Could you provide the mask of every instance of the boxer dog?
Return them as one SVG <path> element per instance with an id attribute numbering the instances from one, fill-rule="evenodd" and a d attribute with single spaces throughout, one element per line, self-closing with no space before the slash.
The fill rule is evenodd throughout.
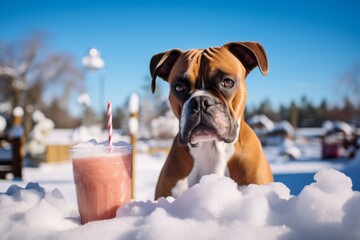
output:
<path id="1" fill-rule="evenodd" d="M 273 182 L 272 172 L 264 154 L 259 140 L 253 131 L 244 120 L 244 111 L 247 94 L 245 77 L 257 66 L 265 77 L 268 71 L 268 64 L 266 54 L 262 46 L 255 42 L 230 42 L 221 47 L 212 47 L 204 49 L 194 49 L 186 51 L 174 49 L 154 55 L 150 63 L 150 70 L 152 78 L 152 92 L 155 92 L 155 83 L 157 76 L 168 82 L 170 87 L 169 99 L 171 107 L 175 115 L 179 120 L 179 131 L 174 140 L 166 161 L 161 171 L 155 191 L 155 199 L 162 197 L 172 196 L 177 197 L 186 189 L 199 182 L 201 177 L 208 174 L 216 174 L 220 176 L 230 176 L 238 185 L 259 184 L 265 184 Z"/>

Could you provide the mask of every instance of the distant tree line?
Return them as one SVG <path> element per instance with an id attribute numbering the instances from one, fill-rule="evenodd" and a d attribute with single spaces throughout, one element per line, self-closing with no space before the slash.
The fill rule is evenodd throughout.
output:
<path id="1" fill-rule="evenodd" d="M 325 98 L 317 105 L 310 101 L 306 96 L 302 96 L 299 102 L 292 101 L 287 105 L 282 103 L 277 110 L 272 106 L 271 101 L 267 99 L 262 101 L 259 105 L 246 110 L 246 118 L 249 118 L 257 114 L 264 114 L 272 120 L 274 121 L 287 120 L 295 127 L 321 127 L 324 122 L 328 120 L 333 121 L 343 121 L 354 125 L 360 128 L 360 105 L 352 103 L 349 98 L 345 97 L 342 104 L 339 106 L 330 106 Z"/>

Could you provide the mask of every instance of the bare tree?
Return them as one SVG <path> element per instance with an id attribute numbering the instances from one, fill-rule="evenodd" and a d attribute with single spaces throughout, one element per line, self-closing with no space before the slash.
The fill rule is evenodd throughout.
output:
<path id="1" fill-rule="evenodd" d="M 10 101 L 12 107 L 19 106 L 26 108 L 27 105 L 37 109 L 42 102 L 43 95 L 47 91 L 51 85 L 57 84 L 64 89 L 63 95 L 61 101 L 66 104 L 68 100 L 68 89 L 79 89 L 83 84 L 81 80 L 83 79 L 82 73 L 75 65 L 73 56 L 62 53 L 47 53 L 45 50 L 45 39 L 44 35 L 38 34 L 33 34 L 23 41 L 4 44 L 0 44 L 0 101 Z M 28 132 L 29 127 L 25 122 L 25 127 Z M 25 115 L 25 120 L 27 116 Z"/>
<path id="2" fill-rule="evenodd" d="M 339 85 L 342 87 L 339 89 L 344 89 L 345 91 L 345 98 L 349 98 L 353 103 L 359 107 L 360 105 L 360 63 L 355 63 L 357 64 L 354 64 L 345 72 L 339 77 Z"/>

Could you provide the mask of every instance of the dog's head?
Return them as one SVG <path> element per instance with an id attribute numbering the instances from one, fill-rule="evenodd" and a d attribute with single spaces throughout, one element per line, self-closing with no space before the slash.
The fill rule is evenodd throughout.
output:
<path id="1" fill-rule="evenodd" d="M 236 139 L 239 121 L 244 112 L 247 93 L 245 78 L 249 72 L 258 66 L 263 75 L 266 75 L 268 71 L 268 64 L 266 54 L 263 48 L 259 43 L 253 42 L 233 42 L 220 47 L 182 51 L 178 49 L 173 49 L 153 56 L 150 63 L 150 70 L 152 78 L 152 91 L 155 92 L 155 83 L 157 75 L 168 82 L 170 86 L 169 100 L 173 111 L 180 122 L 179 137 L 179 143 L 185 145 L 189 143 L 193 144 L 202 141 L 216 140 L 230 143 Z"/>

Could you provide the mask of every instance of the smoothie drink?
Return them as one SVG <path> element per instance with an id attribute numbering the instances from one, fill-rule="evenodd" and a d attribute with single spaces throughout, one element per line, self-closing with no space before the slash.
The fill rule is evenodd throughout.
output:
<path id="1" fill-rule="evenodd" d="M 73 171 L 77 197 L 77 202 L 82 224 L 92 221 L 114 218 L 116 214 L 116 210 L 123 204 L 129 203 L 131 200 L 132 156 L 132 148 L 129 144 L 122 142 L 113 145 L 111 148 L 104 143 L 97 144 L 93 140 L 85 144 L 83 143 L 75 146 L 71 149 L 71 153 L 73 165 Z"/>

